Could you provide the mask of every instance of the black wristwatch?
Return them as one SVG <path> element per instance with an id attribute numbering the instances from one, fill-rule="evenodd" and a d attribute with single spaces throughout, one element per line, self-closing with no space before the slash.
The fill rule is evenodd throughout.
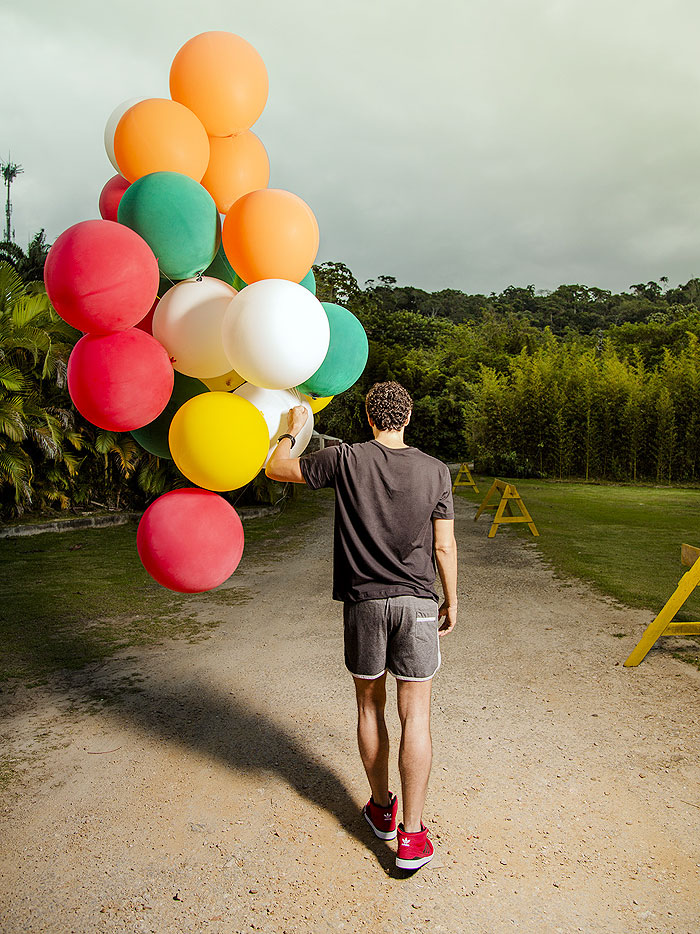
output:
<path id="1" fill-rule="evenodd" d="M 289 433 L 285 433 L 278 437 L 277 441 L 278 443 L 285 438 L 289 438 L 291 442 L 291 448 L 292 450 L 296 442 L 296 437 Z"/>

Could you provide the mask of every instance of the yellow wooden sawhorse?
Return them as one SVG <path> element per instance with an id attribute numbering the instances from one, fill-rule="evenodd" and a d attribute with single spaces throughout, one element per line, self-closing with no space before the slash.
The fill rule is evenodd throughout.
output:
<path id="1" fill-rule="evenodd" d="M 479 491 L 469 469 L 474 467 L 473 463 L 462 463 L 454 481 L 452 488 L 453 493 L 456 487 L 465 486 L 473 488 L 477 494 Z"/>
<path id="2" fill-rule="evenodd" d="M 700 622 L 676 622 L 674 618 L 700 581 L 700 549 L 683 543 L 681 547 L 681 563 L 691 568 L 681 578 L 675 591 L 655 619 L 647 628 L 638 643 L 624 663 L 625 667 L 635 667 L 642 661 L 659 638 L 668 635 L 693 635 L 700 634 Z"/>
<path id="3" fill-rule="evenodd" d="M 540 535 L 522 499 L 514 485 L 496 478 L 474 517 L 475 522 L 486 509 L 495 509 L 496 511 L 488 536 L 490 538 L 494 537 L 500 524 L 527 523 L 534 537 Z M 502 495 L 497 505 L 489 502 L 492 496 L 498 492 Z M 520 510 L 517 515 L 514 511 L 514 505 Z"/>

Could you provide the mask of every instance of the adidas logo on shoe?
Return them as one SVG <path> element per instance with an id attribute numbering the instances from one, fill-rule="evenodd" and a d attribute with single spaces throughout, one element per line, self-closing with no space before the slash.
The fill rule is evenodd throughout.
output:
<path id="1" fill-rule="evenodd" d="M 391 840 L 395 839 L 397 833 L 396 826 L 396 820 L 398 805 L 396 796 L 389 793 L 389 810 L 385 807 L 380 808 L 374 802 L 371 797 L 363 809 L 363 815 L 371 827 L 376 836 L 385 840 Z"/>
<path id="2" fill-rule="evenodd" d="M 431 860 L 434 854 L 433 846 L 428 837 L 428 829 L 421 823 L 421 830 L 417 832 L 408 832 L 404 830 L 403 825 L 399 824 L 398 848 L 396 862 L 397 867 L 409 870 L 415 870 L 421 867 Z"/>

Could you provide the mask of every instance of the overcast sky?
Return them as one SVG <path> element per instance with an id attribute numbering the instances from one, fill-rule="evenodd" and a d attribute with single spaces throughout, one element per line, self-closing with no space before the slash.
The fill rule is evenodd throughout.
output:
<path id="1" fill-rule="evenodd" d="M 25 167 L 13 187 L 15 237 L 22 246 L 42 226 L 51 241 L 74 222 L 96 216 L 100 189 L 113 172 L 103 148 L 104 123 L 116 105 L 132 97 L 168 97 L 169 63 L 189 37 L 214 28 L 236 32 L 257 47 L 271 76 L 268 106 L 254 129 L 267 147 L 272 167 L 271 185 L 299 193 L 315 211 L 322 235 L 318 261 L 343 260 L 361 281 L 384 274 L 429 290 L 451 287 L 485 294 L 513 284 L 548 289 L 563 283 L 580 283 L 618 290 L 667 274 L 673 285 L 700 274 L 700 4 L 695 0 L 287 0 L 198 0 L 189 4 L 155 0 L 114 0 L 109 6 L 92 0 L 28 0 L 24 7 L 2 0 L 0 31 L 6 91 L 0 105 L 0 151 Z"/>

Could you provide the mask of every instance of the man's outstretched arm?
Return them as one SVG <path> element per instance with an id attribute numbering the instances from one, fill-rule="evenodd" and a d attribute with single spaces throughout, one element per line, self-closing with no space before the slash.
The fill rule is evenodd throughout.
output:
<path id="1" fill-rule="evenodd" d="M 292 456 L 292 441 L 288 438 L 282 438 L 275 448 L 265 469 L 266 476 L 277 481 L 284 482 L 305 483 L 299 464 L 299 457 Z M 288 414 L 287 432 L 296 438 L 308 418 L 308 412 L 302 404 L 291 409 Z"/>
<path id="2" fill-rule="evenodd" d="M 454 533 L 454 519 L 433 519 L 435 559 L 445 598 L 439 612 L 440 618 L 445 617 L 444 621 L 440 627 L 439 632 L 441 636 L 452 631 L 457 621 L 457 548 Z"/>

